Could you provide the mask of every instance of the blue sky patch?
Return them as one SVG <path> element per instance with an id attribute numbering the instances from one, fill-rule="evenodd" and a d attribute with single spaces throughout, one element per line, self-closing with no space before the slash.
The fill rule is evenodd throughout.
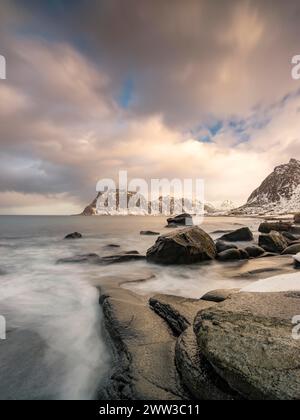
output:
<path id="1" fill-rule="evenodd" d="M 130 106 L 132 102 L 134 90 L 134 84 L 132 78 L 131 79 L 130 77 L 126 79 L 122 87 L 121 93 L 119 97 L 119 103 L 123 108 L 128 109 Z"/>

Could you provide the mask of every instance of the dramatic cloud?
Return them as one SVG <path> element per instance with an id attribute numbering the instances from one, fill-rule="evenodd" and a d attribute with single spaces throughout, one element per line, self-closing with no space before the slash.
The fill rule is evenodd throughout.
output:
<path id="1" fill-rule="evenodd" d="M 291 78 L 291 57 L 300 52 L 300 3 L 296 1 L 190 0 L 163 0 L 158 2 L 145 0 L 62 1 L 46 4 L 33 0 L 2 1 L 0 12 L 0 37 L 8 65 L 8 79 L 0 82 L 0 213 L 77 213 L 93 197 L 97 180 L 104 177 L 116 177 L 119 169 L 127 169 L 131 177 L 155 178 L 160 177 L 201 177 L 206 180 L 206 200 L 217 204 L 228 198 L 240 205 L 275 165 L 288 161 L 291 157 L 300 158 L 299 134 L 300 84 Z"/>

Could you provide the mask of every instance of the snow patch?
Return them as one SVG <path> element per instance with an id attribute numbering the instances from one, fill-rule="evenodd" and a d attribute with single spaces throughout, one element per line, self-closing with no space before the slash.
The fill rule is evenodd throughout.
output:
<path id="1" fill-rule="evenodd" d="M 291 274 L 280 275 L 269 278 L 255 282 L 252 284 L 241 289 L 240 292 L 256 292 L 260 293 L 275 292 L 298 291 L 300 291 L 300 273 L 293 273 Z"/>
<path id="2" fill-rule="evenodd" d="M 297 254 L 293 257 L 295 261 L 296 261 L 300 263 L 300 253 Z"/>

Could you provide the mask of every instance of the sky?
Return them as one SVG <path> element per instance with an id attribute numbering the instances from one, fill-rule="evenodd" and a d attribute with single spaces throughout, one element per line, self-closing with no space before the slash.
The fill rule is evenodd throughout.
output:
<path id="1" fill-rule="evenodd" d="M 104 178 L 116 178 L 119 170 L 127 170 L 130 178 L 202 178 L 205 182 L 206 201 L 216 206 L 228 199 L 238 205 L 243 204 L 275 166 L 287 162 L 292 158 L 300 159 L 300 82 L 291 77 L 292 57 L 300 53 L 300 1 L 294 0 L 132 0 L 0 0 L 0 54 L 6 58 L 7 80 L 0 80 L 0 214 L 77 214 L 95 197 L 97 180 Z"/>

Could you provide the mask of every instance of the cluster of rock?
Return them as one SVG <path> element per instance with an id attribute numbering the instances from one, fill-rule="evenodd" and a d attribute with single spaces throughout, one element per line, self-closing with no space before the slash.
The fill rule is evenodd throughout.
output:
<path id="1" fill-rule="evenodd" d="M 300 228 L 292 223 L 284 222 L 275 222 L 271 223 L 262 223 L 259 228 L 259 231 L 262 233 L 259 238 L 259 244 L 268 252 L 278 254 L 280 253 L 284 255 L 297 255 L 300 251 Z"/>
<path id="2" fill-rule="evenodd" d="M 300 400 L 300 341 L 292 336 L 293 327 L 292 320 L 300 311 L 300 292 L 262 293 L 241 291 L 237 289 L 212 291 L 198 300 L 166 295 L 156 295 L 149 299 L 121 288 L 122 280 L 109 277 L 106 283 L 99 285 L 105 323 L 114 351 L 114 364 L 110 377 L 101 397 L 106 399 L 179 400 Z M 57 261 L 61 263 L 76 263 L 109 264 L 147 259 L 149 263 L 166 264 L 190 264 L 215 260 L 222 261 L 245 260 L 283 254 L 297 254 L 300 250 L 300 230 L 295 224 L 287 222 L 265 222 L 260 225 L 258 240 L 247 226 L 231 232 L 226 232 L 215 242 L 211 236 L 198 226 L 184 227 L 189 216 L 185 214 L 168 220 L 168 225 L 182 227 L 159 237 L 144 257 L 135 250 L 102 257 L 97 254 L 80 255 Z M 76 232 L 66 237 L 70 239 L 79 239 L 81 235 Z M 141 235 L 159 235 L 159 232 L 141 231 Z M 300 255 L 298 260 L 296 255 L 295 264 L 300 267 Z M 111 244 L 114 248 L 119 246 Z"/>
<path id="3" fill-rule="evenodd" d="M 232 232 L 225 234 L 215 242 L 207 233 L 198 226 L 181 229 L 159 237 L 154 245 L 147 251 L 147 261 L 162 264 L 188 264 L 217 259 L 220 261 L 244 260 L 252 258 L 256 258 L 268 255 L 285 254 L 295 255 L 300 252 L 300 241 L 297 228 L 292 225 L 284 226 L 280 223 L 263 223 L 260 227 L 260 232 L 265 232 L 259 236 L 258 243 L 254 243 L 254 235 L 248 227 L 244 227 Z M 242 247 L 234 243 L 248 242 L 248 246 Z"/>
<path id="4" fill-rule="evenodd" d="M 224 233 L 220 238 L 214 241 L 211 236 L 198 226 L 191 226 L 180 229 L 172 230 L 170 233 L 159 236 L 155 243 L 147 252 L 146 256 L 141 255 L 136 251 L 132 251 L 111 256 L 101 257 L 96 254 L 77 255 L 73 257 L 59 260 L 58 263 L 82 263 L 87 262 L 97 264 L 108 264 L 136 260 L 147 259 L 148 262 L 166 265 L 183 264 L 192 264 L 216 259 L 222 262 L 240 260 L 245 260 L 281 254 L 284 255 L 297 255 L 300 251 L 300 228 L 292 223 L 279 221 L 281 222 L 262 222 L 259 228 L 260 235 L 256 244 L 254 236 L 249 227 L 243 227 L 233 231 Z M 181 227 L 192 224 L 192 217 L 186 213 L 168 219 L 168 227 Z M 77 231 L 66 236 L 65 239 L 79 239 L 83 237 Z M 149 231 L 141 231 L 140 235 L 155 236 L 161 235 L 157 232 Z M 295 264 L 297 268 L 299 264 L 296 258 Z M 247 243 L 243 247 L 241 243 Z M 299 220 L 295 215 L 295 220 Z"/>

